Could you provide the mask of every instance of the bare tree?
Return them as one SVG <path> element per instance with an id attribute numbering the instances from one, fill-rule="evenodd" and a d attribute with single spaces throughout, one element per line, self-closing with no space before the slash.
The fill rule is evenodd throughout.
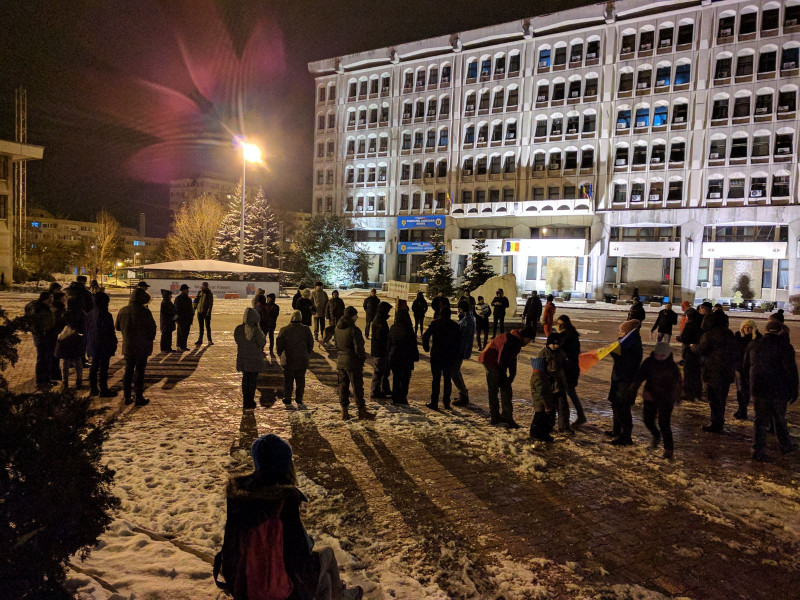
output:
<path id="1" fill-rule="evenodd" d="M 100 274 L 107 273 L 111 270 L 111 266 L 120 241 L 119 236 L 119 223 L 107 212 L 103 210 L 96 216 L 96 225 L 86 249 L 86 268 L 95 278 Z"/>
<path id="2" fill-rule="evenodd" d="M 215 239 L 220 229 L 225 213 L 223 209 L 212 196 L 204 194 L 181 208 L 175 216 L 172 226 L 172 231 L 167 238 L 165 251 L 166 257 L 170 260 L 197 259 L 211 259 L 216 257 L 216 248 Z"/>

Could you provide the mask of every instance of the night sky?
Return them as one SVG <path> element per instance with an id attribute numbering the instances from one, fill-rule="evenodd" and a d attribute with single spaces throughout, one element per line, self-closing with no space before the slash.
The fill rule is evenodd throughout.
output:
<path id="1" fill-rule="evenodd" d="M 124 225 L 137 226 L 139 212 L 147 213 L 149 234 L 165 234 L 170 222 L 165 181 L 206 171 L 237 179 L 241 164 L 231 139 L 242 130 L 265 148 L 267 168 L 248 171 L 248 181 L 262 182 L 270 198 L 281 206 L 311 208 L 314 89 L 307 62 L 527 17 L 590 2 L 578 0 L 451 1 L 409 0 L 402 2 L 272 1 L 236 1 L 74 0 L 68 3 L 39 0 L 6 0 L 0 4 L 0 138 L 14 139 L 14 88 L 21 84 L 28 89 L 29 143 L 45 146 L 45 158 L 29 166 L 29 201 L 57 214 L 81 219 L 90 218 L 102 207 L 112 212 Z"/>

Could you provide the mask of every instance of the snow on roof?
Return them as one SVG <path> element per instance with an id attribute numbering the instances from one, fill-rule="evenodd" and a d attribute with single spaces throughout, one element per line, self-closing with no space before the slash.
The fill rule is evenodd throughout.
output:
<path id="1" fill-rule="evenodd" d="M 175 271 L 247 274 L 259 273 L 264 274 L 277 274 L 281 272 L 277 269 L 239 264 L 225 261 L 215 260 L 181 260 L 143 265 L 141 269 L 145 271 Z"/>

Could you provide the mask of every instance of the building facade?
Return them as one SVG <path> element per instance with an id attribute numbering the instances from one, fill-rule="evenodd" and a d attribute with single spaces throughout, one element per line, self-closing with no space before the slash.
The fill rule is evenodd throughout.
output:
<path id="1" fill-rule="evenodd" d="M 486 235 L 497 273 L 514 273 L 519 291 L 544 290 L 597 297 L 630 294 L 636 286 L 641 294 L 691 300 L 730 298 L 737 286 L 749 286 L 756 298 L 781 302 L 800 291 L 800 216 L 797 157 L 800 29 L 800 0 L 696 0 L 690 1 L 618 0 L 485 28 L 311 63 L 316 85 L 313 212 L 342 214 L 353 219 L 356 235 L 374 257 L 370 280 L 414 280 L 434 230 L 443 228 L 456 272 L 461 275 L 478 231 Z"/>
<path id="2" fill-rule="evenodd" d="M 3 140 L 0 140 L 0 274 L 4 283 L 9 284 L 13 282 L 14 250 L 14 230 L 15 224 L 14 201 L 14 189 L 15 185 L 13 163 L 22 160 L 37 160 L 42 158 L 44 149 L 38 146 Z"/>
<path id="3" fill-rule="evenodd" d="M 193 177 L 174 180 L 169 181 L 169 206 L 172 211 L 176 211 L 188 202 L 204 195 L 212 196 L 225 208 L 227 208 L 233 194 L 237 182 L 223 179 L 219 177 L 207 174 L 199 174 Z M 248 195 L 256 195 L 259 186 L 247 185 Z"/>

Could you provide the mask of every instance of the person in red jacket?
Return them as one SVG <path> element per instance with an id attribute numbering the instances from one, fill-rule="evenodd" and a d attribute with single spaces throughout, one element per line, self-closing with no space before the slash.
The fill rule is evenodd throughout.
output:
<path id="1" fill-rule="evenodd" d="M 543 312 L 542 320 L 545 337 L 548 337 L 553 331 L 553 326 L 555 311 L 554 296 L 551 294 L 547 296 L 547 300 Z"/>
<path id="2" fill-rule="evenodd" d="M 504 423 L 512 430 L 520 427 L 513 419 L 512 392 L 512 384 L 516 374 L 517 358 L 522 348 L 533 340 L 535 332 L 531 326 L 501 334 L 492 340 L 484 349 L 477 360 L 485 367 L 489 395 L 490 421 L 492 425 Z M 498 402 L 498 391 L 500 395 L 500 402 Z"/>

